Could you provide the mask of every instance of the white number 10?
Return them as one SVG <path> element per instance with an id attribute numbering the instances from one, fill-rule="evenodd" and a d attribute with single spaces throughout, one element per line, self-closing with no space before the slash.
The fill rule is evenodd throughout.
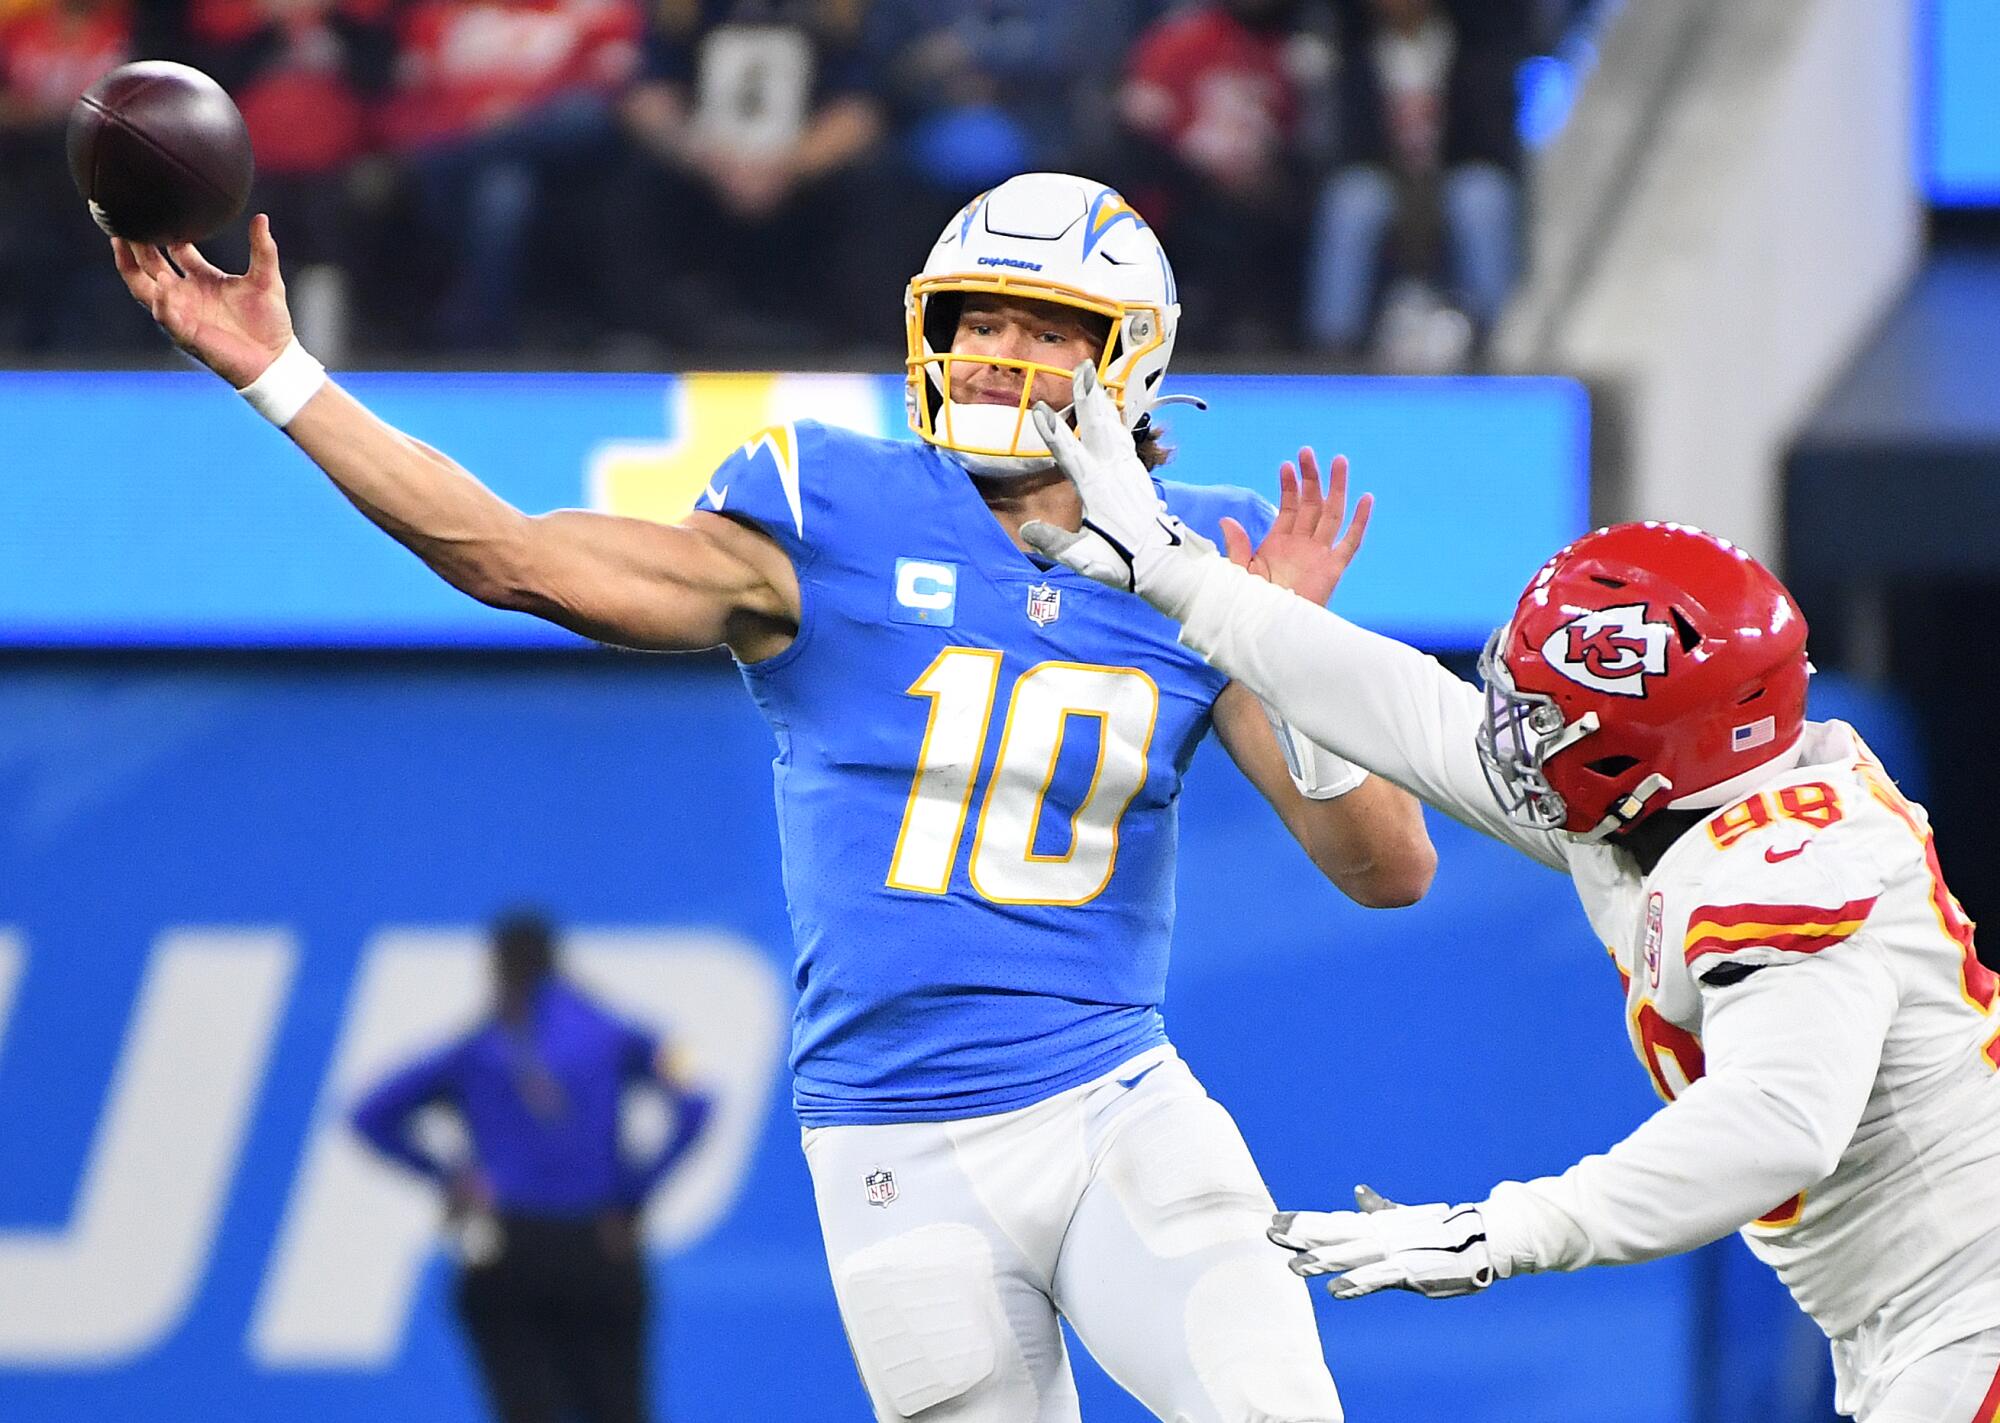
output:
<path id="1" fill-rule="evenodd" d="M 1007 904 L 1079 905 L 1097 897 L 1109 882 L 1118 849 L 1119 822 L 1146 779 L 1150 741 L 1157 719 L 1159 692 L 1151 677 L 1136 669 L 1053 661 L 1032 666 L 1014 683 L 996 762 L 980 812 L 970 863 L 971 885 L 984 899 Z M 890 888 L 937 894 L 946 893 L 960 845 L 992 715 L 1002 663 L 999 651 L 951 646 L 940 653 L 907 692 L 931 700 L 929 716 L 887 881 Z M 1060 854 L 1038 854 L 1034 846 L 1070 717 L 1093 717 L 1099 722 L 1097 759 L 1089 788 L 1070 818 L 1069 848 Z"/>

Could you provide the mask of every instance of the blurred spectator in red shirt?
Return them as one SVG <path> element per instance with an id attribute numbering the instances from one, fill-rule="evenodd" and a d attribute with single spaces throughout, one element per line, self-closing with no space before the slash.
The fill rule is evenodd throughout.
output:
<path id="1" fill-rule="evenodd" d="M 1175 267 L 1187 317 L 1182 329 L 1192 341 L 1254 351 L 1291 343 L 1295 326 L 1301 252 L 1297 238 L 1306 213 L 1306 180 L 1323 125 L 1317 121 L 1335 57 L 1327 8 L 1302 0 L 1223 0 L 1174 13 L 1139 37 L 1120 99 L 1124 123 L 1138 141 L 1138 171 L 1126 194 L 1159 230 Z"/>
<path id="2" fill-rule="evenodd" d="M 615 149 L 614 100 L 637 66 L 642 22 L 636 0 L 410 0 L 398 12 L 399 49 L 392 92 L 379 117 L 381 136 L 416 181 L 429 241 L 456 252 L 457 262 L 433 318 L 432 340 L 446 350 L 499 349 L 515 343 L 519 320 L 524 269 L 532 227 L 554 189 L 574 196 L 607 165 Z"/>
<path id="3" fill-rule="evenodd" d="M 292 307 L 304 341 L 329 362 L 344 359 L 348 273 L 375 263 L 367 235 L 378 230 L 383 186 L 380 173 L 361 166 L 372 147 L 371 104 L 386 86 L 395 50 L 389 18 L 395 0 L 190 0 L 182 34 L 158 37 L 226 85 L 244 115 L 256 156 L 257 180 L 250 210 L 268 212 L 285 248 Z M 233 270 L 247 263 L 247 228 L 239 224 L 212 240 L 210 258 Z"/>
<path id="4" fill-rule="evenodd" d="M 1340 74 L 1342 161 L 1320 194 L 1308 279 L 1307 327 L 1313 345 L 1342 359 L 1358 355 L 1366 343 L 1387 257 L 1406 280 L 1387 293 L 1378 343 L 1379 359 L 1391 366 L 1444 367 L 1460 363 L 1497 318 L 1519 270 L 1520 150 L 1515 119 L 1515 74 L 1525 50 L 1527 22 L 1518 5 L 1483 3 L 1456 16 L 1439 0 L 1368 0 L 1346 37 Z M 1449 295 L 1441 300 L 1431 284 L 1440 269 Z"/>
<path id="5" fill-rule="evenodd" d="M 674 346 L 816 345 L 851 338 L 869 319 L 867 293 L 879 285 L 880 244 L 868 227 L 880 191 L 867 168 L 883 136 L 883 116 L 860 37 L 862 0 L 661 0 L 655 8 L 642 77 L 625 96 L 622 118 L 640 153 L 621 195 L 610 267 L 616 274 L 614 324 Z M 872 314 L 885 335 L 899 325 L 900 305 Z"/>
<path id="6" fill-rule="evenodd" d="M 5 90 L 0 90 L 0 122 L 15 132 L 30 128 L 61 129 L 71 104 L 94 80 L 130 57 L 130 31 L 125 5 L 114 0 L 50 0 L 18 6 L 0 26 L 0 71 L 4 71 Z"/>
<path id="7" fill-rule="evenodd" d="M 122 305 L 101 279 L 106 239 L 92 225 L 67 169 L 63 134 L 69 110 L 78 95 L 105 72 L 132 57 L 128 15 L 122 0 L 48 0 L 14 7 L 0 23 L 0 348 L 30 351 L 93 351 L 128 343 L 144 334 L 143 314 L 127 299 Z"/>

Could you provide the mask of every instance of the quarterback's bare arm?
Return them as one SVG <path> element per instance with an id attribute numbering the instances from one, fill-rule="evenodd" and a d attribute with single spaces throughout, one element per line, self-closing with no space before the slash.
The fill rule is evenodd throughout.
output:
<path id="1" fill-rule="evenodd" d="M 532 517 L 511 507 L 450 458 L 385 423 L 329 380 L 284 423 L 286 432 L 364 515 L 402 543 L 453 586 L 492 606 L 532 613 L 599 640 L 656 650 L 690 650 L 726 644 L 747 661 L 761 660 L 783 649 L 797 629 L 800 603 L 795 574 L 783 550 L 756 531 L 716 515 L 697 514 L 678 527 L 575 510 Z M 266 217 L 253 221 L 251 269 L 242 277 L 221 273 L 185 243 L 162 253 L 113 239 L 114 254 L 127 287 L 176 343 L 239 389 L 252 386 L 294 342 L 276 250 Z"/>
<path id="2" fill-rule="evenodd" d="M 1416 903 L 1427 893 L 1438 861 L 1416 798 L 1387 780 L 1356 771 L 1359 778 L 1352 788 L 1325 798 L 1309 797 L 1297 787 L 1266 711 L 1247 688 L 1232 681 L 1217 698 L 1212 715 L 1218 737 L 1240 769 L 1269 802 L 1316 867 L 1349 898 L 1367 908 L 1398 908 Z"/>

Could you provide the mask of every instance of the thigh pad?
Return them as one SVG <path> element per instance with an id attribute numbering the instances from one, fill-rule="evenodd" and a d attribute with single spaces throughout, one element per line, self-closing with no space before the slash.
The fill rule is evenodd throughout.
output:
<path id="1" fill-rule="evenodd" d="M 945 1221 L 922 1226 L 852 1252 L 835 1269 L 835 1284 L 859 1366 L 871 1391 L 907 1418 L 964 1395 L 996 1373 L 1006 1324 L 998 1293 L 992 1247 L 977 1228 Z"/>

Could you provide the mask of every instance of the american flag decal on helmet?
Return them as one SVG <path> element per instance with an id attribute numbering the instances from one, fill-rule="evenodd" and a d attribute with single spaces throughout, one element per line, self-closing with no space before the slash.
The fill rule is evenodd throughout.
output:
<path id="1" fill-rule="evenodd" d="M 1731 750 L 1740 752 L 1768 744 L 1775 739 L 1775 717 L 1768 715 L 1749 724 L 1733 727 L 1731 733 Z"/>

